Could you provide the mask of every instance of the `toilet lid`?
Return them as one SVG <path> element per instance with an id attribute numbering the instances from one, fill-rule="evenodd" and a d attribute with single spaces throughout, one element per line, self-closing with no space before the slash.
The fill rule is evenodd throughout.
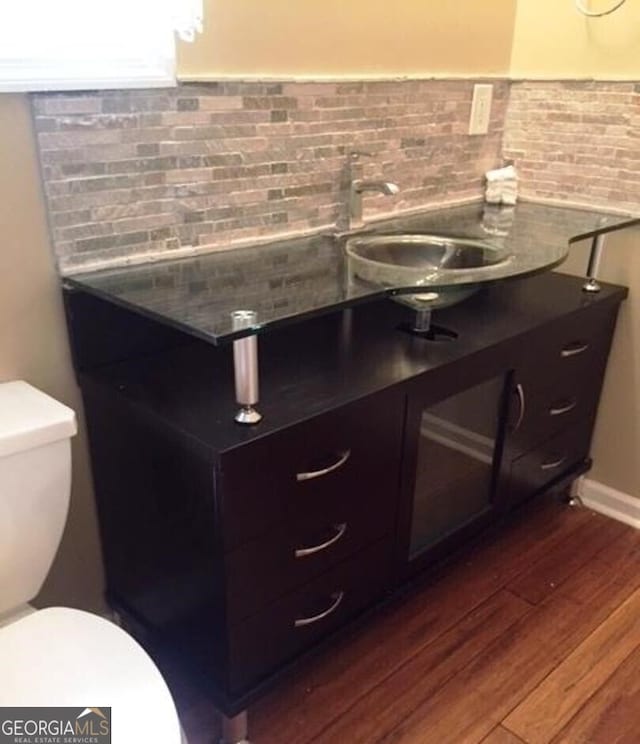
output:
<path id="1" fill-rule="evenodd" d="M 0 629 L 0 707 L 19 706 L 111 707 L 112 744 L 125 744 L 149 742 L 156 744 L 181 744 L 181 735 L 179 721 L 172 697 L 158 669 L 140 645 L 117 626 L 93 614 L 66 608 L 49 608 L 35 612 Z"/>

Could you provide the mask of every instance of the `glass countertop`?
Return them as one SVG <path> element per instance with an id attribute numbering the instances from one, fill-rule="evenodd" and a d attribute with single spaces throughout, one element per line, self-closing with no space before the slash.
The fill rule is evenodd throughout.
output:
<path id="1" fill-rule="evenodd" d="M 420 286 L 420 291 L 526 276 L 556 266 L 567 257 L 571 243 L 638 224 L 640 218 L 594 210 L 557 207 L 522 201 L 514 208 L 491 207 L 479 202 L 376 222 L 351 235 L 318 235 L 248 247 L 214 251 L 186 258 L 100 270 L 64 277 L 65 287 L 85 291 L 215 344 L 223 343 L 282 324 L 388 295 L 416 291 L 416 285 L 373 283 L 360 280 L 345 251 L 346 240 L 356 235 L 434 234 L 483 241 L 497 248 L 510 259 L 491 266 L 457 272 L 444 270 L 432 274 Z M 238 329 L 233 326 L 232 313 L 240 310 L 257 312 L 256 325 Z"/>

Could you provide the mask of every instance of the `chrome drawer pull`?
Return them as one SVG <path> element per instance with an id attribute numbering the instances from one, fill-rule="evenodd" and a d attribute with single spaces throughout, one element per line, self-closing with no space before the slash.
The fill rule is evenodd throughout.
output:
<path id="1" fill-rule="evenodd" d="M 347 523 L 343 523 L 332 526 L 336 530 L 336 534 L 326 541 L 320 544 L 307 548 L 295 549 L 295 558 L 301 558 L 323 551 L 336 543 L 342 538 L 346 531 L 347 527 Z"/>
<path id="2" fill-rule="evenodd" d="M 563 456 L 556 460 L 541 464 L 540 469 L 545 471 L 554 469 L 560 466 L 567 460 L 567 456 Z"/>
<path id="3" fill-rule="evenodd" d="M 566 358 L 581 354 L 586 351 L 589 347 L 589 343 L 579 344 L 574 343 L 568 345 L 562 349 L 561 354 L 562 358 Z"/>
<path id="4" fill-rule="evenodd" d="M 518 418 L 516 422 L 512 428 L 512 433 L 515 433 L 519 429 L 523 422 L 526 410 L 525 397 L 524 389 L 522 384 L 518 383 L 515 388 L 518 397 L 519 405 L 519 414 Z"/>
<path id="5" fill-rule="evenodd" d="M 333 464 L 326 468 L 320 470 L 298 473 L 296 475 L 296 480 L 299 482 L 313 479 L 324 476 L 340 468 L 347 462 L 351 455 L 351 451 L 350 449 L 343 452 L 339 453 L 339 459 Z"/>
<path id="6" fill-rule="evenodd" d="M 331 594 L 332 601 L 333 600 L 331 605 L 328 609 L 317 615 L 305 618 L 299 618 L 294 621 L 294 627 L 302 627 L 316 623 L 327 617 L 337 610 L 343 599 L 345 594 L 344 590 Z"/>
<path id="7" fill-rule="evenodd" d="M 554 416 L 559 416 L 569 412 L 573 410 L 577 405 L 577 400 L 574 399 L 565 405 L 549 408 L 549 415 Z"/>

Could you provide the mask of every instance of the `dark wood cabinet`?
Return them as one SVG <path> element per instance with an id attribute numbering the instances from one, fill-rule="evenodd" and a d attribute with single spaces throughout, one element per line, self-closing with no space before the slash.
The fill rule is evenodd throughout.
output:
<path id="1" fill-rule="evenodd" d="M 511 407 L 505 443 L 505 477 L 503 486 L 508 504 L 514 504 L 527 499 L 552 484 L 589 467 L 589 445 L 619 306 L 587 304 L 582 311 L 540 329 L 531 336 L 529 344 L 524 346 L 511 380 Z"/>
<path id="2" fill-rule="evenodd" d="M 588 468 L 590 439 L 618 308 L 627 291 L 607 285 L 597 297 L 583 294 L 579 280 L 550 274 L 483 290 L 465 303 L 437 312 L 437 322 L 451 331 L 447 341 L 429 341 L 406 333 L 408 308 L 386 300 L 311 319 L 265 334 L 260 340 L 263 422 L 252 428 L 234 424 L 231 347 L 215 347 L 77 289 L 65 293 L 74 357 L 86 409 L 110 601 L 150 643 L 169 645 L 201 676 L 224 712 L 236 714 L 298 660 L 400 587 L 410 575 L 426 567 L 522 501 Z"/>
<path id="3" fill-rule="evenodd" d="M 216 472 L 216 488 L 223 531 L 230 692 L 245 692 L 299 652 L 331 632 L 388 591 L 398 498 L 397 494 L 405 400 L 400 390 L 392 390 L 320 415 L 220 456 Z"/>
<path id="4" fill-rule="evenodd" d="M 221 453 L 176 431 L 169 420 L 161 420 L 127 400 L 127 384 L 112 387 L 84 377 L 83 388 L 88 415 L 102 534 L 108 568 L 108 588 L 110 604 L 152 633 L 172 640 L 215 685 L 222 706 L 235 697 L 240 699 L 297 655 L 331 633 L 389 592 L 399 499 L 398 491 L 405 411 L 405 392 L 397 387 L 317 416 Z"/>

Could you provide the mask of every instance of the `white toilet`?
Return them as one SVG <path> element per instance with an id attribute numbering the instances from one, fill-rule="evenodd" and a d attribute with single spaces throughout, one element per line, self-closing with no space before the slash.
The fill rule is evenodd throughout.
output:
<path id="1" fill-rule="evenodd" d="M 37 610 L 27 604 L 37 595 L 49 571 L 60 542 L 68 512 L 71 478 L 71 438 L 76 432 L 76 419 L 73 411 L 23 381 L 0 383 L 0 708 L 19 706 L 111 707 L 112 743 L 149 742 L 156 744 L 179 744 L 183 741 L 177 713 L 171 694 L 155 664 L 138 643 L 113 623 L 84 611 L 60 607 Z"/>

